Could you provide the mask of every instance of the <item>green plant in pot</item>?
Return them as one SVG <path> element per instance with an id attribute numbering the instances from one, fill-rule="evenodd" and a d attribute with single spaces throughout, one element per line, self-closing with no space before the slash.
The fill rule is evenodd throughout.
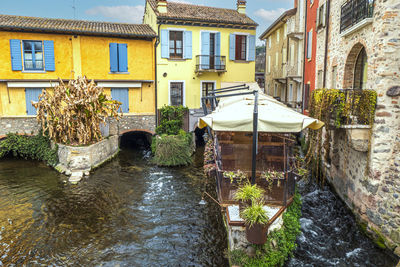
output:
<path id="1" fill-rule="evenodd" d="M 284 176 L 283 172 L 281 172 L 273 170 L 267 170 L 263 172 L 262 172 L 260 177 L 262 178 L 260 179 L 265 179 L 267 186 L 268 191 L 271 191 L 273 186 L 274 180 L 277 179 L 278 181 L 278 187 L 280 186 L 280 182 L 284 177 Z"/>
<path id="2" fill-rule="evenodd" d="M 247 175 L 243 171 L 239 170 L 235 171 L 225 171 L 223 174 L 223 175 L 225 178 L 229 178 L 231 183 L 239 184 L 239 185 L 247 181 Z"/>
<path id="3" fill-rule="evenodd" d="M 248 207 L 243 211 L 242 216 L 245 221 L 246 229 L 246 237 L 249 242 L 260 245 L 265 244 L 267 237 L 268 226 L 269 218 L 266 212 L 263 207 L 263 202 L 260 200 L 253 200 L 252 205 Z"/>
<path id="4" fill-rule="evenodd" d="M 236 192 L 235 195 L 234 199 L 239 201 L 239 206 L 240 214 L 246 207 L 250 206 L 253 200 L 261 199 L 263 197 L 264 191 L 264 190 L 255 184 L 253 186 L 250 182 L 246 182 L 240 186 Z"/>

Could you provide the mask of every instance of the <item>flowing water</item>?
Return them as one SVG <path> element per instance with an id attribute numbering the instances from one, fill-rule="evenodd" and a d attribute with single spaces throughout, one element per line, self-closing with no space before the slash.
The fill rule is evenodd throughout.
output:
<path id="1" fill-rule="evenodd" d="M 219 207 L 206 197 L 206 205 L 199 205 L 204 189 L 211 193 L 215 192 L 215 183 L 202 175 L 202 152 L 197 152 L 194 165 L 183 168 L 158 168 L 149 163 L 144 152 L 124 148 L 118 157 L 96 171 L 77 185 L 71 185 L 65 182 L 65 178 L 41 163 L 16 159 L 0 160 L 0 265 L 11 266 L 31 265 L 72 266 L 227 266 L 228 262 L 224 256 L 227 248 L 226 234 Z M 300 186 L 303 196 L 302 234 L 298 239 L 298 248 L 293 259 L 288 262 L 287 266 L 395 266 L 397 260 L 377 248 L 359 232 L 353 218 L 343 204 L 328 190 L 322 190 L 315 187 Z"/>

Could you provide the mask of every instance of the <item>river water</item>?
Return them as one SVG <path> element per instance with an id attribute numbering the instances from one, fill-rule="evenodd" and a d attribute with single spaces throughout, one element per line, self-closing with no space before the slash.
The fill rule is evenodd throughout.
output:
<path id="1" fill-rule="evenodd" d="M 73 266 L 228 266 L 225 256 L 227 248 L 226 234 L 219 207 L 206 197 L 206 205 L 199 205 L 204 190 L 214 194 L 214 182 L 207 180 L 202 171 L 202 152 L 196 153 L 194 165 L 183 168 L 159 168 L 151 165 L 143 151 L 123 149 L 118 157 L 96 171 L 77 185 L 71 185 L 65 182 L 65 178 L 42 163 L 9 158 L 0 160 L 0 265 L 11 266 L 31 265 Z M 298 248 L 293 259 L 288 262 L 287 266 L 395 266 L 397 260 L 377 248 L 359 232 L 350 213 L 330 191 L 308 186 L 300 186 L 303 196 L 302 234 L 298 239 Z"/>

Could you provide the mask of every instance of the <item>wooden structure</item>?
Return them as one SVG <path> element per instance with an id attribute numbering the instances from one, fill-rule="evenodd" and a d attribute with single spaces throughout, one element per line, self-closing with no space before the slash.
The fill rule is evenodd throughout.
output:
<path id="1" fill-rule="evenodd" d="M 295 193 L 295 175 L 292 168 L 294 164 L 294 160 L 292 156 L 292 146 L 294 142 L 290 134 L 263 133 L 259 133 L 257 138 L 256 173 L 255 183 L 265 190 L 264 201 L 268 205 L 286 206 L 288 201 Z M 239 203 L 233 199 L 238 186 L 234 181 L 232 184 L 230 179 L 224 176 L 224 172 L 241 170 L 246 173 L 249 180 L 252 175 L 252 150 L 253 134 L 250 132 L 214 132 L 214 149 L 216 165 L 217 192 L 220 203 L 226 205 Z M 272 188 L 269 191 L 269 182 L 262 178 L 261 174 L 265 171 L 271 170 L 283 173 L 283 178 L 273 180 Z"/>

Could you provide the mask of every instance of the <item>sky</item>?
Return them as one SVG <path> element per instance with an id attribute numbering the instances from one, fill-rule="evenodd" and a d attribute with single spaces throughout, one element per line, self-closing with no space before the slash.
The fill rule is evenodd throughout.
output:
<path id="1" fill-rule="evenodd" d="M 144 11 L 145 0 L 33 0 L 1 0 L 0 14 L 2 14 L 56 18 L 90 20 L 116 22 L 133 23 L 141 23 Z M 247 0 L 247 15 L 258 23 L 257 34 L 257 39 L 266 28 L 287 9 L 293 8 L 293 0 Z M 236 9 L 236 0 L 174 0 L 172 1 L 226 8 Z M 258 45 L 263 44 L 258 40 Z"/>

